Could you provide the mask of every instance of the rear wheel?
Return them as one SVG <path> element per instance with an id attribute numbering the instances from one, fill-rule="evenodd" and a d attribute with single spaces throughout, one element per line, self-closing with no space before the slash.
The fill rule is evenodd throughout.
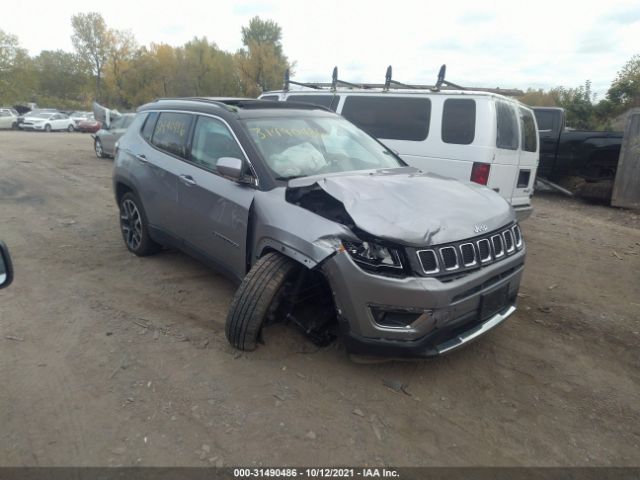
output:
<path id="1" fill-rule="evenodd" d="M 282 299 L 285 282 L 300 268 L 298 264 L 290 259 L 277 253 L 268 253 L 257 261 L 243 280 L 234 297 L 227 317 L 225 331 L 228 341 L 237 349 L 250 351 L 255 349 L 265 320 L 278 309 Z"/>
<path id="2" fill-rule="evenodd" d="M 67 129 L 69 133 L 70 132 L 73 132 L 75 129 L 73 125 L 71 124 L 70 124 Z"/>
<path id="3" fill-rule="evenodd" d="M 106 158 L 100 139 L 96 138 L 94 142 L 94 149 L 97 157 L 100 158 Z"/>
<path id="4" fill-rule="evenodd" d="M 44 128 L 45 132 L 47 132 L 48 133 L 52 131 L 51 125 L 47 124 Z"/>
<path id="5" fill-rule="evenodd" d="M 149 256 L 159 251 L 161 247 L 155 242 L 151 238 L 148 231 L 148 222 L 141 203 L 136 195 L 131 192 L 127 192 L 122 197 L 120 201 L 120 225 L 123 238 L 128 250 L 138 256 Z"/>

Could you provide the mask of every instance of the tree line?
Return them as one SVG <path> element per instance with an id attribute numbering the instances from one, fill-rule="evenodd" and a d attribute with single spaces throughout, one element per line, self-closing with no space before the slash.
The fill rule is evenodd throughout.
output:
<path id="1" fill-rule="evenodd" d="M 71 17 L 73 52 L 58 50 L 46 50 L 33 57 L 20 45 L 17 37 L 0 30 L 0 106 L 34 102 L 41 106 L 74 109 L 87 109 L 94 100 L 109 106 L 127 110 L 159 97 L 208 96 L 258 96 L 262 91 L 281 87 L 285 69 L 294 67 L 283 52 L 281 28 L 276 22 L 255 17 L 241 30 L 242 48 L 235 52 L 224 51 L 206 37 L 195 37 L 183 45 L 176 47 L 162 43 L 140 46 L 131 31 L 109 28 L 100 13 L 81 13 Z"/>
<path id="2" fill-rule="evenodd" d="M 528 89 L 519 100 L 531 106 L 552 106 L 563 107 L 566 111 L 567 125 L 575 129 L 602 130 L 622 130 L 624 126 L 623 114 L 631 108 L 640 107 L 640 55 L 634 55 L 617 73 L 611 85 L 601 100 L 592 92 L 591 83 L 588 79 L 584 85 L 573 88 L 557 87 L 546 91 L 542 89 Z"/>
<path id="3" fill-rule="evenodd" d="M 131 31 L 109 28 L 100 13 L 81 13 L 71 17 L 73 52 L 46 50 L 33 57 L 20 45 L 17 37 L 0 30 L 0 106 L 31 102 L 43 106 L 72 109 L 87 109 L 94 99 L 109 106 L 127 110 L 159 97 L 206 96 L 242 96 L 255 97 L 263 91 L 280 88 L 285 69 L 294 67 L 283 52 L 281 28 L 276 22 L 255 17 L 241 29 L 242 48 L 235 52 L 224 51 L 206 37 L 195 37 L 184 45 L 176 47 L 161 42 L 140 47 Z M 598 99 L 592 91 L 590 80 L 575 88 L 528 89 L 519 100 L 531 106 L 557 106 L 565 108 L 569 127 L 584 129 L 621 129 L 620 115 L 632 107 L 640 107 L 640 55 L 635 55 L 618 72 L 604 98 Z"/>

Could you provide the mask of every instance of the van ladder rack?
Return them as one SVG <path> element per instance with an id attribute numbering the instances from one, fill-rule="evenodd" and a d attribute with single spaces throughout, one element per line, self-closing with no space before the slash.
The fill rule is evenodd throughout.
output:
<path id="1" fill-rule="evenodd" d="M 298 82 L 290 79 L 289 69 L 285 71 L 283 91 L 288 93 L 290 84 L 301 86 L 317 90 L 323 90 L 328 89 L 335 92 L 338 86 L 345 86 L 353 88 L 370 89 L 381 89 L 386 92 L 395 89 L 430 90 L 436 92 L 443 90 L 450 90 L 477 91 L 500 94 L 506 96 L 516 97 L 524 95 L 523 91 L 519 89 L 485 88 L 483 87 L 464 87 L 451 82 L 445 79 L 446 71 L 446 66 L 444 63 L 439 70 L 437 80 L 435 85 L 416 84 L 406 84 L 392 79 L 392 67 L 388 65 L 385 76 L 385 81 L 383 84 L 373 83 L 361 83 L 357 84 L 338 79 L 338 68 L 334 67 L 332 75 L 332 83 L 320 82 Z"/>

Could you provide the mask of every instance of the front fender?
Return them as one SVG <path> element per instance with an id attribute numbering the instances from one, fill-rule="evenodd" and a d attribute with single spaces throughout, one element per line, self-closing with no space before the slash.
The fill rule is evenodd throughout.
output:
<path id="1" fill-rule="evenodd" d="M 251 222 L 250 253 L 249 257 L 251 265 L 267 251 L 276 251 L 291 258 L 308 268 L 312 269 L 337 252 L 340 245 L 340 238 L 357 239 L 347 227 L 331 221 L 295 205 L 288 203 L 285 199 L 285 188 L 277 188 L 266 192 L 260 191 L 255 194 Z"/>

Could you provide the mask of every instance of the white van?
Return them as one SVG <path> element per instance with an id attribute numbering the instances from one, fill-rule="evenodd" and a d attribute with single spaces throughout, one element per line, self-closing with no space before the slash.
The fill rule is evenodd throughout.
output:
<path id="1" fill-rule="evenodd" d="M 481 91 L 461 90 L 401 89 L 339 87 L 325 90 L 313 84 L 315 89 L 293 91 L 283 90 L 264 93 L 259 99 L 311 103 L 324 106 L 340 114 L 397 152 L 409 165 L 431 172 L 465 181 L 472 181 L 485 185 L 501 194 L 514 207 L 519 220 L 526 219 L 532 212 L 531 202 L 539 157 L 538 133 L 535 117 L 531 109 L 516 100 L 499 94 Z"/>

